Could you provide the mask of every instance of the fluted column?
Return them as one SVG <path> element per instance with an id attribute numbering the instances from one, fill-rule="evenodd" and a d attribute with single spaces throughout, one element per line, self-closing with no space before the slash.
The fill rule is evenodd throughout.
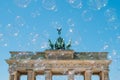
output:
<path id="1" fill-rule="evenodd" d="M 68 73 L 68 80 L 74 80 L 74 72 L 75 74 L 74 70 L 69 70 Z"/>
<path id="2" fill-rule="evenodd" d="M 10 75 L 9 78 L 9 80 L 14 80 L 14 75 Z"/>
<path id="3" fill-rule="evenodd" d="M 33 75 L 32 80 L 36 80 L 36 74 L 33 70 L 32 75 Z"/>
<path id="4" fill-rule="evenodd" d="M 84 76 L 84 80 L 91 80 L 91 76 L 92 74 L 90 70 L 86 70 L 88 71 L 85 71 Z"/>
<path id="5" fill-rule="evenodd" d="M 28 73 L 27 80 L 35 80 L 36 79 L 35 74 L 36 73 L 32 70 L 28 70 Z"/>
<path id="6" fill-rule="evenodd" d="M 52 80 L 52 74 L 50 70 L 45 70 L 45 80 Z"/>
<path id="7" fill-rule="evenodd" d="M 110 72 L 106 71 L 104 73 L 105 80 L 109 80 L 109 73 Z"/>
<path id="8" fill-rule="evenodd" d="M 101 71 L 100 74 L 100 80 L 109 80 L 109 75 L 108 71 Z"/>
<path id="9" fill-rule="evenodd" d="M 20 74 L 17 70 L 15 73 L 14 71 L 14 80 L 20 80 Z"/>
<path id="10" fill-rule="evenodd" d="M 100 80 L 104 80 L 104 72 L 102 70 L 99 75 L 100 76 Z"/>

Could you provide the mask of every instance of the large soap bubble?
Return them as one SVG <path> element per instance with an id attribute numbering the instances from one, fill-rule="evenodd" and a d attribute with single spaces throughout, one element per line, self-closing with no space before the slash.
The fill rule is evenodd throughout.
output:
<path id="1" fill-rule="evenodd" d="M 19 7 L 25 8 L 28 7 L 29 3 L 30 5 L 31 0 L 15 0 L 15 4 Z"/>
<path id="2" fill-rule="evenodd" d="M 72 19 L 70 17 L 67 21 L 68 26 L 74 27 L 75 25 Z"/>
<path id="3" fill-rule="evenodd" d="M 67 0 L 68 3 L 74 8 L 82 8 L 83 5 L 82 0 Z"/>
<path id="4" fill-rule="evenodd" d="M 25 23 L 24 19 L 20 16 L 16 16 L 15 21 L 18 26 L 22 27 L 26 24 Z"/>
<path id="5" fill-rule="evenodd" d="M 47 10 L 56 11 L 57 10 L 56 5 L 56 4 L 55 0 L 42 0 L 42 4 L 43 8 L 45 8 Z"/>
<path id="6" fill-rule="evenodd" d="M 115 9 L 109 8 L 111 9 L 107 9 L 105 12 L 105 15 L 106 19 L 108 22 L 112 22 L 116 21 L 117 17 Z"/>
<path id="7" fill-rule="evenodd" d="M 89 8 L 95 10 L 99 10 L 107 5 L 108 1 L 109 0 L 88 0 L 88 4 Z"/>
<path id="8" fill-rule="evenodd" d="M 93 17 L 93 14 L 91 10 L 84 10 L 81 15 L 84 21 L 91 21 Z"/>

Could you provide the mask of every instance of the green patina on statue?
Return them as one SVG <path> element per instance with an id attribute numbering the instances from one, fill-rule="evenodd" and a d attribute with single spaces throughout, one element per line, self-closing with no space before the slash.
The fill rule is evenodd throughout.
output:
<path id="1" fill-rule="evenodd" d="M 59 37 L 57 39 L 54 45 L 53 43 L 52 43 L 50 39 L 49 38 L 49 43 L 50 49 L 55 50 L 53 49 L 57 50 L 62 49 L 63 50 L 68 49 L 66 50 L 70 49 L 71 45 L 71 39 L 65 47 L 65 43 L 64 40 L 61 36 L 60 37 L 62 28 L 59 28 L 57 29 Z"/>

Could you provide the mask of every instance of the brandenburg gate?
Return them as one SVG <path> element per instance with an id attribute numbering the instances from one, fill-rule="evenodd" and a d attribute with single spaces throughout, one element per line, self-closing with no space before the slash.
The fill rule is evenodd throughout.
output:
<path id="1" fill-rule="evenodd" d="M 70 49 L 71 45 L 71 41 L 70 40 L 66 46 L 63 38 L 62 38 L 60 34 L 61 34 L 61 29 L 57 29 L 58 31 L 59 36 L 54 45 L 50 39 L 49 42 L 50 49 L 47 49 L 43 52 L 34 52 L 36 53 L 30 52 L 16 51 L 12 51 L 10 52 L 11 56 L 9 60 L 8 58 L 6 61 L 9 65 L 9 71 L 10 77 L 9 75 L 9 80 L 20 80 L 20 76 L 23 75 L 27 75 L 27 80 L 36 80 L 36 76 L 39 75 L 45 75 L 45 80 L 52 80 L 52 76 L 55 75 L 68 75 L 68 80 L 75 80 L 74 77 L 76 75 L 80 73 L 84 76 L 84 80 L 92 80 L 92 75 L 98 75 L 100 80 L 109 80 L 109 65 L 111 62 L 111 60 L 108 60 L 107 57 L 108 52 L 75 52 L 75 51 Z M 66 72 L 65 73 L 65 74 L 62 73 Z"/>

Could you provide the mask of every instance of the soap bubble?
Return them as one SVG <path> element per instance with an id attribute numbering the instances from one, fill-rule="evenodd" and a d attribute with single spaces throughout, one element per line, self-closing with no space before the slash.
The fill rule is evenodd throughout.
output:
<path id="1" fill-rule="evenodd" d="M 74 8 L 82 8 L 83 6 L 82 0 L 67 0 L 68 3 Z"/>
<path id="2" fill-rule="evenodd" d="M 19 30 L 18 32 L 16 32 L 13 34 L 16 38 L 19 34 Z"/>
<path id="3" fill-rule="evenodd" d="M 110 56 L 109 54 L 108 59 L 110 59 L 111 61 L 112 58 L 111 54 Z"/>
<path id="4" fill-rule="evenodd" d="M 40 12 L 38 11 L 34 11 L 36 12 L 32 12 L 31 15 L 34 19 L 35 18 L 39 16 L 40 16 Z"/>
<path id="5" fill-rule="evenodd" d="M 107 44 L 105 44 L 103 48 L 103 50 L 105 50 L 110 46 Z"/>
<path id="6" fill-rule="evenodd" d="M 88 4 L 89 8 L 95 10 L 99 10 L 107 5 L 108 1 L 109 0 L 88 0 Z"/>
<path id="7" fill-rule="evenodd" d="M 105 15 L 107 22 L 115 22 L 117 20 L 117 16 L 115 10 L 116 9 L 107 9 L 104 14 L 105 14 Z"/>
<path id="8" fill-rule="evenodd" d="M 116 39 L 119 39 L 120 41 L 120 35 L 116 37 L 118 38 Z"/>
<path id="9" fill-rule="evenodd" d="M 0 41 L 2 39 L 3 35 L 3 33 L 0 33 Z"/>
<path id="10" fill-rule="evenodd" d="M 37 34 L 30 33 L 30 37 L 31 35 L 32 37 L 31 41 L 32 39 L 32 43 L 36 43 L 37 39 L 38 41 L 39 35 L 40 34 L 35 33 Z"/>
<path id="11" fill-rule="evenodd" d="M 74 27 L 75 25 L 72 19 L 69 18 L 67 21 L 68 26 Z"/>
<path id="12" fill-rule="evenodd" d="M 48 48 L 48 43 L 46 42 L 42 42 L 41 47 L 41 49 L 45 49 Z"/>
<path id="13" fill-rule="evenodd" d="M 84 21 L 91 21 L 93 17 L 93 15 L 91 11 L 89 10 L 84 10 L 81 15 Z"/>
<path id="14" fill-rule="evenodd" d="M 42 0 L 42 4 L 43 8 L 45 8 L 47 10 L 56 11 L 57 9 L 55 0 Z"/>
<path id="15" fill-rule="evenodd" d="M 23 18 L 20 16 L 16 16 L 16 17 L 15 21 L 17 25 L 21 27 L 25 26 L 25 22 Z"/>
<path id="16" fill-rule="evenodd" d="M 7 28 L 13 27 L 11 26 L 13 25 L 9 23 L 8 25 L 7 23 Z"/>
<path id="17" fill-rule="evenodd" d="M 77 30 L 75 26 L 69 26 L 66 34 L 66 39 L 69 39 L 65 41 L 69 41 L 67 42 L 68 44 L 71 40 L 72 48 L 76 47 L 78 47 L 79 46 L 82 39 L 81 38 L 80 34 L 78 30 L 78 28 Z M 80 35 L 78 35 L 75 34 L 79 34 Z M 75 36 L 73 35 L 77 35 L 76 36 Z M 71 19 L 70 20 L 71 22 Z M 78 48 L 76 48 L 76 49 L 77 49 Z"/>
<path id="18" fill-rule="evenodd" d="M 6 43 L 2 46 L 7 47 L 9 45 Z"/>
<path id="19" fill-rule="evenodd" d="M 115 55 L 117 54 L 116 50 L 112 50 L 112 54 Z"/>
<path id="20" fill-rule="evenodd" d="M 69 18 L 67 21 L 68 27 L 68 33 L 66 35 L 70 40 L 71 38 L 71 37 L 75 31 L 75 24 L 73 20 L 74 19 Z"/>
<path id="21" fill-rule="evenodd" d="M 18 28 L 18 25 L 17 28 L 14 24 L 10 24 L 10 23 L 6 25 L 6 30 L 9 36 L 18 37 L 19 36 L 19 32 L 20 32 Z"/>
<path id="22" fill-rule="evenodd" d="M 15 4 L 19 7 L 24 8 L 28 7 L 29 3 L 30 5 L 31 0 L 15 0 Z"/>
<path id="23" fill-rule="evenodd" d="M 58 29 L 56 28 L 61 28 L 62 27 L 61 23 L 57 21 L 54 21 L 50 24 L 52 24 L 53 28 Z"/>

